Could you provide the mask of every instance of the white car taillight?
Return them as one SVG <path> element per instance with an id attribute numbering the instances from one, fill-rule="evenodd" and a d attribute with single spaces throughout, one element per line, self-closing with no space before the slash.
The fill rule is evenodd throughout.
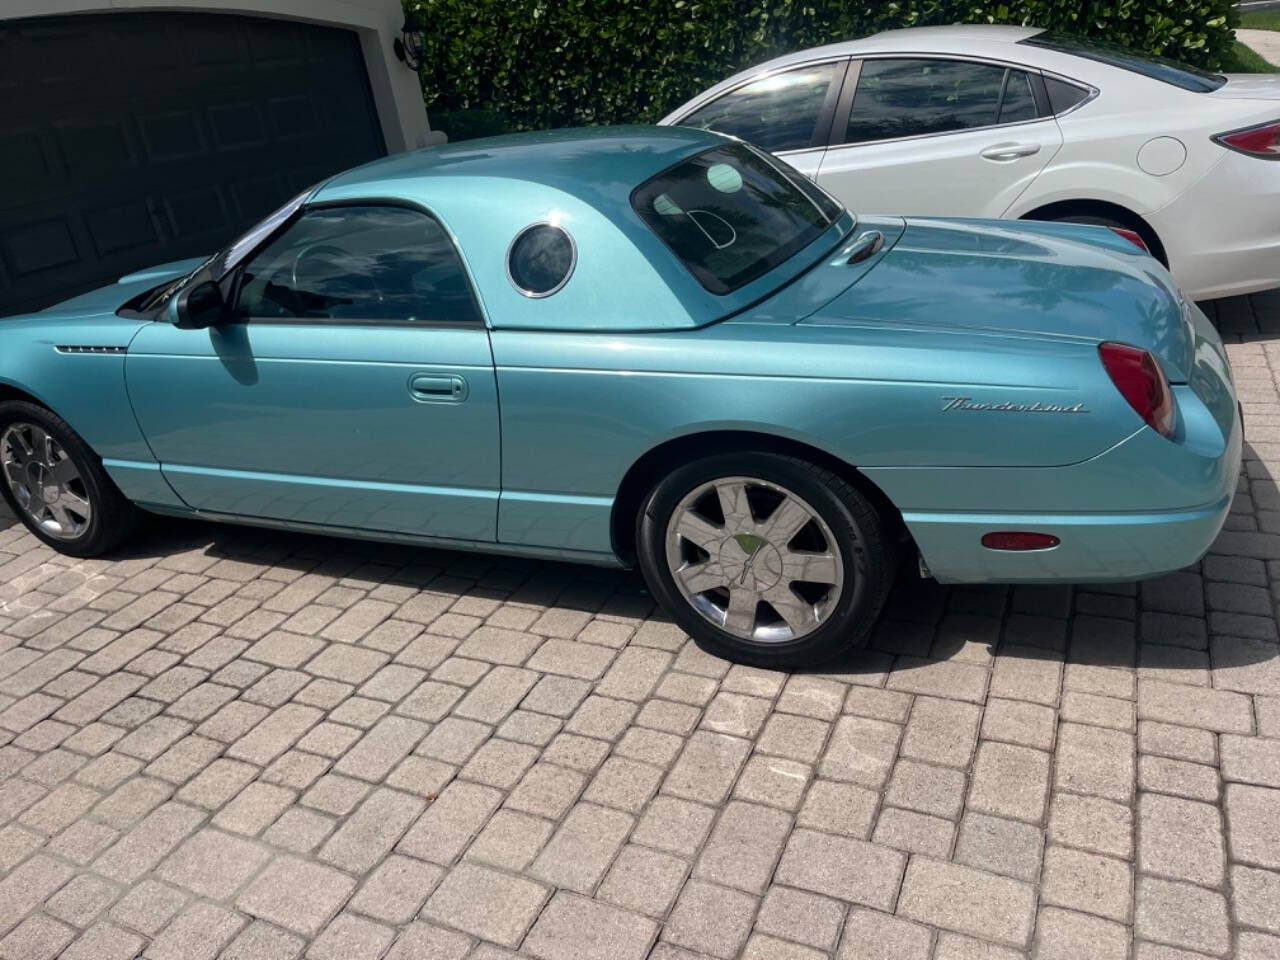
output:
<path id="1" fill-rule="evenodd" d="M 1216 135 L 1211 139 L 1228 148 L 1247 155 L 1267 159 L 1280 159 L 1280 121 L 1272 121 L 1267 123 Z"/>
<path id="2" fill-rule="evenodd" d="M 1116 234 L 1124 238 L 1144 252 L 1150 253 L 1148 245 L 1138 232 L 1128 228 L 1116 226 L 1110 226 L 1109 229 Z"/>

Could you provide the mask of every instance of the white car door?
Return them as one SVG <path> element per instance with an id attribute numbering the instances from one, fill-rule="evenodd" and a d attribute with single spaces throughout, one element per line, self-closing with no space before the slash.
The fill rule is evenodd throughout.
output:
<path id="1" fill-rule="evenodd" d="M 819 167 L 818 182 L 850 208 L 861 213 L 988 217 L 1001 217 L 1044 168 L 1062 144 L 1062 134 L 1051 114 L 1039 75 L 1019 68 L 969 60 L 915 56 L 872 58 L 851 62 L 831 129 L 831 144 Z"/>
<path id="2" fill-rule="evenodd" d="M 835 58 L 780 70 L 729 89 L 681 117 L 678 124 L 729 134 L 773 153 L 810 178 L 816 177 L 825 151 L 833 117 L 848 63 L 847 58 Z"/>

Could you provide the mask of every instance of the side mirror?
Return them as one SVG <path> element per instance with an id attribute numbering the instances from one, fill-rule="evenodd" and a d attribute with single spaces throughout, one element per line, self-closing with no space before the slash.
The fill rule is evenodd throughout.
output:
<path id="1" fill-rule="evenodd" d="M 182 290 L 170 305 L 170 318 L 175 327 L 182 329 L 201 329 L 216 325 L 224 318 L 225 304 L 220 287 L 213 280 L 205 280 Z"/>

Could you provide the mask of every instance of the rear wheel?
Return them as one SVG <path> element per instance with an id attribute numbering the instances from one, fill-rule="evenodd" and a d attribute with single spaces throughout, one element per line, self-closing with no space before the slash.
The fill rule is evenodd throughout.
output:
<path id="1" fill-rule="evenodd" d="M 654 488 L 641 511 L 637 538 L 640 565 L 654 594 L 682 628 L 709 652 L 736 661 L 778 668 L 817 663 L 864 642 L 881 608 L 894 574 L 893 556 L 879 512 L 862 494 L 838 475 L 797 458 L 762 452 L 720 454 L 680 467 Z"/>
<path id="2" fill-rule="evenodd" d="M 60 417 L 45 408 L 25 401 L 0 402 L 0 491 L 11 508 L 33 534 L 62 553 L 80 557 L 96 556 L 118 545 L 135 528 L 139 511 L 123 497 L 88 446 Z"/>

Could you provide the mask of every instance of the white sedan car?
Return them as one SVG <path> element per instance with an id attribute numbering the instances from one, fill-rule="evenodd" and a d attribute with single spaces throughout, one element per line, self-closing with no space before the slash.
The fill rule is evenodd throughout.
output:
<path id="1" fill-rule="evenodd" d="M 1023 27 L 975 25 L 900 30 L 787 55 L 732 77 L 686 103 L 660 122 L 724 131 L 772 151 L 815 180 L 855 211 L 873 213 L 1060 220 L 1104 224 L 1125 233 L 1169 266 L 1185 292 L 1198 300 L 1280 287 L 1280 159 L 1280 77 L 1273 75 L 1219 75 L 1119 48 Z"/>

